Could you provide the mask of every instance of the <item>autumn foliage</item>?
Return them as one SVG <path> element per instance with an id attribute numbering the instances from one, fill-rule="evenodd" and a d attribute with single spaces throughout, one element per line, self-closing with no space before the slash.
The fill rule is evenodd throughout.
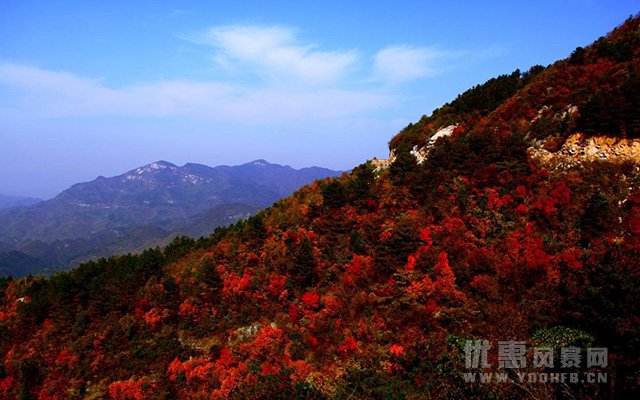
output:
<path id="1" fill-rule="evenodd" d="M 591 95 L 614 96 L 622 109 L 637 100 L 624 89 L 639 73 L 640 21 L 632 18 L 599 43 L 549 67 L 500 77 L 474 89 L 400 133 L 390 144 L 399 158 L 389 170 L 375 170 L 368 162 L 339 178 L 315 182 L 252 218 L 198 240 L 178 239 L 166 248 L 86 263 L 74 270 L 47 278 L 0 279 L 0 399 L 69 399 L 98 398 L 124 399 L 335 398 L 370 399 L 405 398 L 582 398 L 615 396 L 630 398 L 639 397 L 640 355 L 640 173 L 637 164 L 591 162 L 564 169 L 549 169 L 528 157 L 529 141 L 598 127 L 590 116 L 555 118 L 572 105 L 601 104 Z M 617 379 L 605 386 L 585 385 L 467 385 L 461 378 L 465 363 L 460 342 L 469 339 L 532 341 L 538 332 L 565 326 L 594 338 L 594 344 L 610 349 L 609 373 Z M 451 137 L 440 139 L 421 165 L 407 152 L 444 124 L 459 124 Z M 586 111 L 609 118 L 607 134 L 635 135 L 635 122 L 593 105 Z"/>

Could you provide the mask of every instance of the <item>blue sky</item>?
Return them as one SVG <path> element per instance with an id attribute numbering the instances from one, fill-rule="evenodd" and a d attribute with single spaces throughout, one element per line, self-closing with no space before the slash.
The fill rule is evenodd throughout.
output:
<path id="1" fill-rule="evenodd" d="M 316 165 L 346 170 L 375 156 L 386 157 L 388 140 L 409 122 L 413 122 L 471 86 L 501 74 L 566 57 L 577 46 L 588 44 L 640 10 L 640 1 L 408 1 L 234 2 L 109 1 L 105 2 L 0 1 L 0 193 L 49 198 L 74 183 L 115 175 L 161 158 L 175 163 L 237 164 L 260 158 L 297 167 Z"/>

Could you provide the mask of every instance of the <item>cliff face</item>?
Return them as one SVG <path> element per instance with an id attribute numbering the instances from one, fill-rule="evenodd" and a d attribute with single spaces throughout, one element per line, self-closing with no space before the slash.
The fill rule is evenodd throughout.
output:
<path id="1" fill-rule="evenodd" d="M 565 168 L 585 162 L 599 161 L 617 163 L 627 162 L 640 163 L 640 139 L 617 138 L 615 137 L 595 135 L 589 135 L 582 133 L 576 133 L 569 136 L 561 145 L 557 150 L 552 148 L 557 146 L 555 138 L 550 138 L 542 142 L 536 146 L 530 148 L 530 153 L 533 158 L 552 168 Z"/>

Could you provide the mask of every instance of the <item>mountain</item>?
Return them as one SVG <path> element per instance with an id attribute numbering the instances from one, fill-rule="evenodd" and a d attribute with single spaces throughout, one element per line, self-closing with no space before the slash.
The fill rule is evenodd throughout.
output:
<path id="1" fill-rule="evenodd" d="M 0 211 L 6 209 L 14 207 L 18 207 L 29 206 L 37 203 L 43 200 L 40 199 L 27 197 L 11 196 L 0 194 Z"/>
<path id="2" fill-rule="evenodd" d="M 24 253 L 8 249 L 7 249 L 1 253 L 0 276 L 8 276 L 12 275 L 17 276 L 24 276 L 30 274 L 35 274 L 40 272 L 47 267 L 41 260 L 30 256 Z"/>
<path id="3" fill-rule="evenodd" d="M 190 163 L 180 167 L 165 161 L 155 162 L 111 178 L 99 177 L 93 181 L 74 185 L 51 200 L 43 201 L 28 207 L 12 208 L 0 213 L 0 241 L 11 247 L 0 252 L 0 267 L 9 272 L 16 266 L 16 252 L 22 253 L 25 260 L 36 258 L 39 265 L 45 265 L 51 269 L 63 268 L 94 257 L 125 253 L 168 242 L 176 234 L 199 235 L 208 234 L 218 226 L 227 225 L 250 215 L 316 179 L 341 174 L 339 172 L 317 167 L 298 169 L 257 160 L 243 165 L 211 167 Z M 16 275 L 20 275 L 19 270 L 13 269 Z"/>
<path id="4" fill-rule="evenodd" d="M 237 221 L 248 218 L 256 213 L 259 209 L 258 207 L 241 204 L 224 204 L 214 207 L 199 215 L 189 224 L 178 229 L 179 233 L 187 236 L 197 238 L 203 236 L 208 236 L 213 232 L 212 227 L 227 226 Z"/>
<path id="5" fill-rule="evenodd" d="M 474 88 L 398 133 L 390 142 L 390 159 L 370 161 L 339 177 L 314 182 L 254 216 L 198 240 L 177 238 L 164 248 L 85 263 L 71 271 L 50 278 L 0 279 L 0 355 L 4 361 L 0 377 L 2 398 L 221 399 L 303 398 L 308 399 L 627 399 L 640 398 L 640 161 L 633 151 L 637 143 L 638 77 L 640 73 L 640 19 L 635 17 L 591 45 L 554 64 L 498 77 Z"/>

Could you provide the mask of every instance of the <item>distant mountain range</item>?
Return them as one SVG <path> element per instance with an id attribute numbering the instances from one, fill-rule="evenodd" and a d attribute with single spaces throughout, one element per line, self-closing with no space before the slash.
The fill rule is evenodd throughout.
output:
<path id="1" fill-rule="evenodd" d="M 74 185 L 51 200 L 38 202 L 34 199 L 0 197 L 0 205 L 7 204 L 6 208 L 0 211 L 0 275 L 20 276 L 30 273 L 48 272 L 69 267 L 92 258 L 137 251 L 152 246 L 164 244 L 177 235 L 201 236 L 210 234 L 216 227 L 227 225 L 249 216 L 317 179 L 338 175 L 342 172 L 316 167 L 298 169 L 271 163 L 264 160 L 257 160 L 243 165 L 210 167 L 205 165 L 188 163 L 181 167 L 165 161 L 157 161 L 112 178 L 99 177 L 93 181 Z"/>
<path id="2" fill-rule="evenodd" d="M 28 197 L 10 196 L 0 194 L 0 210 L 3 210 L 14 207 L 29 206 L 42 201 L 41 199 Z"/>

